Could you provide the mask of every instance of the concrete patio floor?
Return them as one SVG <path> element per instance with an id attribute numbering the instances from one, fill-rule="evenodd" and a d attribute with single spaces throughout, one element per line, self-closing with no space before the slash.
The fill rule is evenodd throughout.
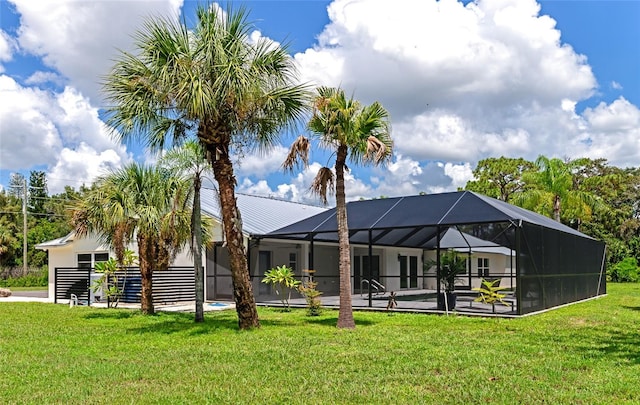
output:
<path id="1" fill-rule="evenodd" d="M 508 301 L 509 305 L 496 304 L 494 309 L 491 305 L 473 301 L 478 295 L 474 292 L 467 290 L 456 292 L 458 296 L 456 307 L 448 312 L 468 315 L 517 317 L 517 306 Z M 432 290 L 410 290 L 396 292 L 396 307 L 391 311 L 402 312 L 412 312 L 442 314 L 446 312 L 437 308 L 436 291 Z M 371 305 L 370 307 L 368 294 L 352 294 L 352 308 L 359 310 L 387 311 L 390 293 L 372 294 Z M 321 301 L 324 308 L 339 308 L 339 295 L 322 296 Z M 278 299 L 262 300 L 257 305 L 281 307 L 283 303 Z M 306 302 L 304 298 L 292 298 L 289 302 L 291 307 L 306 307 Z"/>

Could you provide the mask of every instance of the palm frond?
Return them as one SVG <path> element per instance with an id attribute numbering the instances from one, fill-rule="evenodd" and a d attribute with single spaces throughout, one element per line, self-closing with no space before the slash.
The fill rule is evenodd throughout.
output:
<path id="1" fill-rule="evenodd" d="M 335 191 L 335 178 L 334 174 L 330 168 L 326 167 L 322 167 L 318 172 L 312 183 L 310 189 L 312 193 L 320 197 L 325 206 L 328 202 L 328 195 L 332 195 Z"/>
<path id="2" fill-rule="evenodd" d="M 387 154 L 387 148 L 385 144 L 377 138 L 372 135 L 367 137 L 366 146 L 366 152 L 363 159 L 367 160 L 372 161 L 376 163 L 382 161 Z"/>
<path id="3" fill-rule="evenodd" d="M 301 162 L 303 167 L 307 167 L 309 163 L 308 163 L 310 148 L 310 143 L 309 139 L 300 134 L 293 143 L 290 148 L 286 158 L 282 165 L 283 169 L 286 171 L 293 171 L 294 167 Z"/>

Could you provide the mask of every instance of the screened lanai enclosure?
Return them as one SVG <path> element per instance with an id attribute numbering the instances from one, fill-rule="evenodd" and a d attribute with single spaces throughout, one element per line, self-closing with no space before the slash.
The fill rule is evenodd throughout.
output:
<path id="1" fill-rule="evenodd" d="M 606 291 L 604 244 L 552 219 L 480 194 L 465 191 L 349 202 L 347 206 L 351 254 L 353 307 L 386 308 L 394 295 L 396 310 L 436 311 L 443 309 L 437 298 L 444 288 L 438 277 L 445 269 L 443 259 L 445 253 L 453 251 L 464 261 L 464 267 L 455 279 L 455 312 L 492 313 L 517 316 L 603 295 Z M 250 236 L 254 243 L 263 247 L 289 246 L 300 254 L 305 253 L 305 267 L 315 271 L 314 277 L 326 305 L 338 305 L 338 255 L 336 210 L 331 209 L 266 234 Z M 502 301 L 493 306 L 476 301 L 480 294 L 473 289 L 480 286 L 483 280 L 488 280 L 501 287 Z M 256 290 L 257 301 L 269 300 L 268 292 Z M 259 260 L 260 252 L 249 253 Z M 261 274 L 251 273 L 256 282 Z M 296 274 L 302 274 L 299 265 Z M 447 304 L 445 310 L 453 309 Z"/>

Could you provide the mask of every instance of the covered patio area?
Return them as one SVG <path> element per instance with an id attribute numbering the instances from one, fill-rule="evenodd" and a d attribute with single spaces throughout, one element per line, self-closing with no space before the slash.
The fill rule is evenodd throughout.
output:
<path id="1" fill-rule="evenodd" d="M 467 272 L 455 283 L 458 302 L 454 310 L 471 314 L 480 312 L 510 316 L 523 315 L 607 294 L 604 264 L 605 245 L 581 232 L 533 212 L 472 192 L 458 192 L 358 201 L 347 203 L 350 244 L 352 251 L 352 283 L 354 307 L 386 309 L 391 291 L 396 294 L 397 310 L 442 311 L 436 307 L 436 296 L 444 290 L 439 277 L 443 270 L 441 256 L 447 250 L 452 249 L 467 257 Z M 308 268 L 316 270 L 316 246 L 337 246 L 337 232 L 336 209 L 331 209 L 264 235 L 251 235 L 256 240 L 266 239 L 308 245 Z M 507 286 L 505 301 L 508 305 L 498 304 L 494 306 L 472 301 L 479 295 L 471 290 L 485 279 L 493 280 L 500 279 L 500 286 Z M 316 280 L 330 277 L 336 282 L 337 268 L 317 272 Z M 322 300 L 328 306 L 337 305 L 337 297 L 328 294 Z M 489 260 L 500 262 L 498 267 Z"/>

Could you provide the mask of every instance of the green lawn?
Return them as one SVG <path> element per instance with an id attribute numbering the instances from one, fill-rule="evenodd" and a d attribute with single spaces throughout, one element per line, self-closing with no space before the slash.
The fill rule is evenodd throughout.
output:
<path id="1" fill-rule="evenodd" d="M 262 329 L 249 332 L 238 332 L 234 311 L 207 313 L 205 324 L 195 325 L 190 314 L 165 313 L 150 318 L 131 311 L 32 303 L 0 303 L 0 403 L 220 403 L 297 404 L 362 403 L 403 404 L 407 403 L 590 404 L 640 403 L 640 284 L 612 285 L 604 298 L 521 319 L 492 319 L 414 314 L 356 313 L 356 331 L 336 330 L 336 311 L 325 311 L 323 316 L 309 319 L 301 309 L 287 314 L 273 309 L 260 309 Z"/>

